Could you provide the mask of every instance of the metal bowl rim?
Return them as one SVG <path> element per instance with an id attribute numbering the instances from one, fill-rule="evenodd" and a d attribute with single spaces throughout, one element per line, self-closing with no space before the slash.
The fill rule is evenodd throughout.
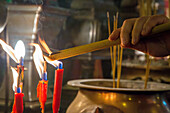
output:
<path id="1" fill-rule="evenodd" d="M 120 92 L 124 91 L 127 92 L 125 91 L 137 92 L 135 91 L 140 92 L 157 92 L 170 91 L 170 85 L 162 83 L 152 82 L 148 82 L 148 84 L 158 84 L 168 86 L 168 88 L 164 88 L 152 89 L 140 89 L 124 88 L 112 88 L 99 86 L 95 86 L 83 84 L 83 83 L 87 82 L 98 81 L 111 82 L 114 80 L 110 79 L 78 79 L 76 80 L 71 80 L 66 83 L 69 85 L 69 86 L 81 88 L 86 89 L 100 90 L 111 91 L 120 91 Z M 144 83 L 144 81 L 139 80 L 141 81 L 127 80 L 122 80 L 124 79 L 120 80 L 120 82 L 131 82 L 140 83 Z"/>

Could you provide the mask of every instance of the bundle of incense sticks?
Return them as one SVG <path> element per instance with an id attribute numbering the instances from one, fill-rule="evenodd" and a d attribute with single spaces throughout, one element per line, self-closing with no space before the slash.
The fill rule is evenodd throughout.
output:
<path id="1" fill-rule="evenodd" d="M 103 49 L 108 48 L 111 46 L 118 45 L 120 44 L 120 40 L 118 37 L 118 39 L 114 41 L 110 41 L 107 39 L 100 41 L 92 43 L 79 46 L 67 49 L 66 49 L 52 53 L 50 54 L 49 58 L 51 58 L 53 60 L 59 60 L 68 58 L 76 56 L 90 52 L 91 52 Z M 163 32 L 168 31 L 170 30 L 170 22 L 164 24 L 162 24 L 154 27 L 152 30 L 150 35 L 152 35 Z M 154 38 L 150 36 L 145 36 L 147 37 L 141 37 L 144 38 Z"/>
<path id="2" fill-rule="evenodd" d="M 115 46 L 110 46 L 111 63 L 112 69 L 113 84 L 113 88 L 114 88 L 116 87 L 115 83 L 115 79 L 116 65 L 116 53 L 119 54 L 117 56 L 117 88 L 119 88 L 121 73 L 121 66 L 122 60 L 123 48 L 121 47 L 119 46 L 121 45 L 117 45 L 117 47 Z M 113 30 L 116 30 L 117 29 L 118 19 L 118 13 L 117 11 L 116 16 L 113 16 L 114 20 L 113 25 Z M 108 23 L 108 27 L 109 35 L 111 34 L 110 21 L 109 12 L 107 12 Z M 118 47 L 118 51 L 116 52 L 116 47 L 117 49 Z M 119 49 L 121 48 L 121 50 Z"/>

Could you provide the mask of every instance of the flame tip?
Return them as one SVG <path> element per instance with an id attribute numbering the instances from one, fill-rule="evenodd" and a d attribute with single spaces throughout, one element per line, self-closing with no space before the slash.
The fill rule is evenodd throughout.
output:
<path id="1" fill-rule="evenodd" d="M 14 52 L 16 57 L 19 62 L 20 60 L 21 56 L 23 59 L 25 55 L 25 46 L 23 41 L 22 40 L 18 40 L 15 46 L 15 51 Z"/>
<path id="2" fill-rule="evenodd" d="M 44 62 L 43 53 L 39 45 L 35 43 L 32 43 L 32 44 L 35 48 L 35 50 L 33 54 L 34 62 L 37 70 L 40 77 L 41 78 L 42 78 L 42 74 L 44 71 Z"/>

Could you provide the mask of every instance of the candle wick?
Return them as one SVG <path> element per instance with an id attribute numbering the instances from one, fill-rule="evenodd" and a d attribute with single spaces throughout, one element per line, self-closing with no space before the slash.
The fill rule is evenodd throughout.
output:
<path id="1" fill-rule="evenodd" d="M 21 88 L 17 88 L 17 93 L 21 93 Z"/>
<path id="2" fill-rule="evenodd" d="M 44 72 L 42 76 L 42 80 L 47 80 L 47 63 L 48 62 L 44 61 Z"/>
<path id="3" fill-rule="evenodd" d="M 17 89 L 18 89 L 21 81 L 21 77 L 22 69 L 19 69 L 18 76 Z"/>
<path id="4" fill-rule="evenodd" d="M 59 69 L 63 69 L 63 64 L 61 63 L 59 63 Z"/>
<path id="5" fill-rule="evenodd" d="M 47 63 L 48 62 L 44 61 L 44 73 L 46 73 L 47 67 Z"/>
<path id="6" fill-rule="evenodd" d="M 24 64 L 24 58 L 22 57 L 20 57 L 19 65 L 23 66 Z"/>

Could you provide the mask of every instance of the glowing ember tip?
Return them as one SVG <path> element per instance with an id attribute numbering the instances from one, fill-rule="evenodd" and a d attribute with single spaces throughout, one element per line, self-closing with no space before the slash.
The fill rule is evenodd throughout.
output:
<path id="1" fill-rule="evenodd" d="M 24 58 L 25 54 L 25 46 L 23 42 L 24 41 L 19 40 L 16 44 L 15 49 L 14 53 L 15 51 L 15 55 L 18 61 L 20 61 L 21 57 Z"/>
<path id="2" fill-rule="evenodd" d="M 41 79 L 42 79 L 43 71 L 44 73 L 44 64 L 43 53 L 39 45 L 34 43 L 29 44 L 35 47 L 35 50 L 33 54 L 33 57 L 36 68 Z"/>

